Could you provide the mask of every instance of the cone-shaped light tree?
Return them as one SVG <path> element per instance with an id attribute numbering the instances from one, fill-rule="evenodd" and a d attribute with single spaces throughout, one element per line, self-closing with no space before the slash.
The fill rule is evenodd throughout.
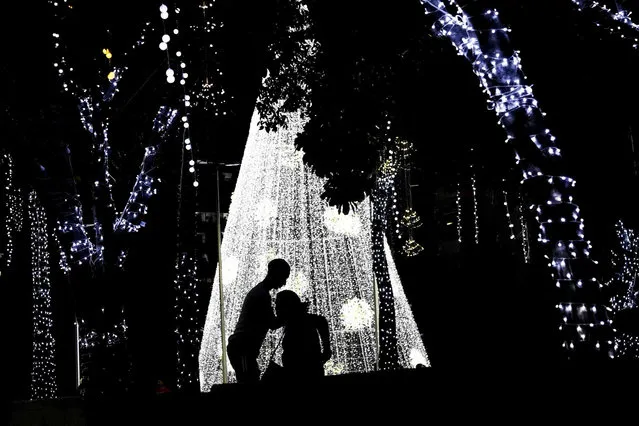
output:
<path id="1" fill-rule="evenodd" d="M 288 125 L 270 133 L 258 127 L 259 116 L 255 112 L 235 190 L 233 194 L 222 246 L 223 305 L 227 339 L 235 327 L 244 298 L 248 291 L 265 277 L 268 262 L 277 256 L 286 259 L 293 269 L 285 289 L 292 290 L 311 302 L 310 310 L 325 316 L 329 323 L 334 356 L 325 367 L 327 375 L 376 370 L 378 358 L 376 324 L 375 279 L 369 202 L 365 201 L 347 215 L 341 214 L 321 198 L 324 182 L 302 163 L 302 153 L 294 149 L 294 140 L 306 122 L 297 114 L 288 114 Z M 388 266 L 389 278 L 393 289 L 397 334 L 396 364 L 403 366 L 428 365 L 429 361 L 387 245 L 383 244 L 379 250 Z M 221 327 L 219 277 L 217 273 L 211 297 L 199 357 L 201 390 L 208 391 L 213 384 L 222 383 L 222 346 Z M 263 346 L 259 362 L 264 370 L 271 350 L 277 343 L 278 333 L 271 333 Z M 234 382 L 234 372 L 228 364 L 229 380 Z"/>

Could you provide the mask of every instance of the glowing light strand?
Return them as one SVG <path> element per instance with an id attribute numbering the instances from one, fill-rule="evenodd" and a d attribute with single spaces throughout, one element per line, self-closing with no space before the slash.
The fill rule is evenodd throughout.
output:
<path id="1" fill-rule="evenodd" d="M 593 11 L 597 14 L 604 20 L 609 20 L 609 25 L 604 23 L 603 25 L 608 27 L 608 31 L 612 34 L 617 34 L 621 39 L 633 41 L 633 49 L 639 49 L 639 25 L 632 21 L 631 17 L 632 13 L 623 9 L 617 4 L 617 13 L 600 1 L 586 0 L 571 0 L 573 4 L 577 6 L 578 10 L 582 12 L 589 10 Z M 602 22 L 596 21 L 595 24 L 598 28 L 602 26 Z"/>
<path id="2" fill-rule="evenodd" d="M 479 226 L 478 203 L 477 191 L 476 182 L 476 178 L 474 174 L 471 178 L 471 185 L 473 196 L 473 208 L 474 238 L 475 244 L 479 244 Z"/>
<path id="3" fill-rule="evenodd" d="M 376 334 L 373 325 L 358 316 L 367 310 L 364 303 L 375 311 L 373 256 L 384 256 L 384 240 L 380 241 L 379 250 L 373 251 L 371 228 L 370 205 L 367 199 L 348 215 L 338 214 L 321 198 L 324 182 L 305 166 L 301 157 L 294 147 L 295 136 L 303 129 L 305 122 L 297 113 L 289 115 L 287 128 L 269 132 L 259 129 L 259 115 L 255 113 L 253 118 L 222 241 L 225 319 L 229 336 L 235 326 L 244 297 L 248 290 L 264 278 L 268 260 L 277 257 L 285 258 L 293 268 L 286 288 L 292 289 L 311 302 L 310 310 L 325 316 L 329 323 L 334 356 L 325 367 L 326 375 L 375 370 L 377 361 Z M 211 294 L 199 358 L 201 390 L 206 392 L 222 379 L 219 292 L 216 284 Z M 415 360 L 428 358 L 408 305 L 401 296 L 404 290 L 399 285 L 392 290 L 397 316 L 397 348 L 395 354 L 396 363 L 405 367 L 415 366 Z M 262 370 L 266 367 L 271 349 L 277 345 L 278 333 L 268 335 L 259 360 Z M 393 273 L 391 260 L 388 261 L 391 286 L 398 279 Z M 360 308 L 341 310 L 349 301 Z M 387 309 L 387 299 L 380 302 L 382 309 Z M 229 365 L 230 380 L 234 381 L 234 373 Z"/>
<path id="4" fill-rule="evenodd" d="M 514 226 L 510 212 L 510 209 L 508 203 L 508 194 L 505 188 L 502 192 L 504 199 L 504 203 L 503 203 L 505 211 L 506 219 L 509 231 L 510 236 L 510 240 L 515 240 Z"/>
<path id="5" fill-rule="evenodd" d="M 5 215 L 5 224 L 4 265 L 5 271 L 12 265 L 14 248 L 14 235 L 22 230 L 23 216 L 23 208 L 21 191 L 14 185 L 14 165 L 12 156 L 8 153 L 3 154 L 4 174 L 4 187 L 6 212 Z"/>
<path id="6" fill-rule="evenodd" d="M 183 132 L 182 136 L 184 147 L 189 153 L 190 157 L 189 164 L 189 172 L 193 177 L 192 185 L 196 188 L 196 197 L 199 184 L 197 174 L 196 163 L 193 146 L 191 140 L 190 120 L 191 102 L 191 96 L 186 88 L 186 82 L 189 76 L 186 63 L 183 58 L 183 54 L 180 50 L 175 53 L 176 59 L 176 63 L 179 62 L 179 67 L 181 78 L 179 82 L 183 89 L 184 110 L 181 120 L 182 120 Z M 171 39 L 166 30 L 166 21 L 169 17 L 168 8 L 165 4 L 160 7 L 161 16 L 165 34 L 160 45 L 161 50 L 166 51 L 169 67 L 166 72 L 167 78 L 167 83 L 172 84 L 175 82 L 175 72 L 171 67 L 171 57 L 168 43 Z M 174 35 L 180 34 L 177 24 L 175 30 L 173 31 Z M 180 9 L 176 8 L 174 13 L 179 14 Z"/>
<path id="7" fill-rule="evenodd" d="M 114 221 L 113 228 L 116 231 L 137 232 L 141 228 L 146 226 L 144 219 L 148 211 L 148 201 L 153 195 L 157 194 L 157 189 L 153 185 L 156 179 L 151 176 L 152 171 L 154 170 L 155 158 L 161 146 L 168 136 L 177 116 L 177 110 L 162 105 L 159 110 L 153 123 L 153 130 L 160 134 L 161 142 L 157 145 L 145 147 L 145 153 L 140 167 L 140 171 L 136 178 L 134 185 L 126 204 L 118 218 Z M 160 178 L 157 178 L 157 182 L 161 182 Z"/>
<path id="8" fill-rule="evenodd" d="M 617 294 L 611 298 L 610 305 L 614 314 L 627 310 L 639 310 L 639 291 L 637 287 L 637 277 L 639 273 L 639 239 L 634 230 L 627 228 L 621 220 L 616 223 L 616 233 L 618 240 L 618 249 L 612 251 L 612 257 L 611 262 L 616 271 L 607 285 L 616 284 Z M 639 359 L 639 338 L 619 331 L 615 337 L 617 357 L 621 359 Z"/>
<path id="9" fill-rule="evenodd" d="M 180 253 L 176 265 L 176 277 L 174 281 L 176 294 L 176 300 L 175 305 L 177 326 L 175 331 L 177 340 L 177 385 L 179 389 L 199 389 L 199 378 L 198 354 L 201 339 L 200 330 L 200 309 L 198 305 L 199 295 L 199 289 L 201 285 L 201 280 L 196 259 L 186 253 Z"/>
<path id="10" fill-rule="evenodd" d="M 461 187 L 461 183 L 458 179 L 457 186 L 456 200 L 457 214 L 457 221 L 456 225 L 457 231 L 458 242 L 462 244 L 462 232 L 463 228 L 462 217 L 462 206 Z"/>
<path id="11" fill-rule="evenodd" d="M 219 69 L 218 51 L 212 43 L 204 46 L 204 79 L 194 91 L 193 105 L 205 110 L 212 108 L 215 116 L 223 115 L 227 115 L 227 94 L 220 83 L 223 81 L 223 72 Z M 202 9 L 203 19 L 201 25 L 191 25 L 190 29 L 194 32 L 212 33 L 218 26 L 211 15 L 207 15 L 207 11 L 213 8 L 215 2 L 208 2 L 204 0 L 199 7 Z M 213 62 L 215 65 L 215 75 L 213 78 L 209 72 L 209 55 L 212 50 Z M 234 99 L 231 95 L 229 99 Z"/>
<path id="12" fill-rule="evenodd" d="M 528 228 L 524 214 L 523 202 L 521 194 L 518 194 L 519 200 L 517 207 L 518 209 L 519 221 L 521 232 L 521 242 L 522 246 L 523 256 L 525 263 L 530 263 L 530 250 L 528 232 Z"/>
<path id="13" fill-rule="evenodd" d="M 29 202 L 28 211 L 31 227 L 31 254 L 32 276 L 33 312 L 33 343 L 31 385 L 31 400 L 56 398 L 57 392 L 55 353 L 55 340 L 52 334 L 53 330 L 50 272 L 48 246 L 48 238 L 46 214 L 38 199 L 37 194 L 33 190 L 29 195 Z"/>
<path id="14" fill-rule="evenodd" d="M 127 202 L 119 218 L 116 219 L 113 227 L 115 231 L 137 232 L 141 228 L 147 226 L 143 218 L 148 212 L 147 200 L 153 195 L 157 193 L 157 189 L 153 188 L 154 178 L 149 174 L 153 171 L 154 160 L 157 153 L 157 146 L 145 147 L 145 152 L 143 160 L 141 164 L 141 170 L 137 177 Z"/>
<path id="15" fill-rule="evenodd" d="M 560 157 L 561 153 L 550 130 L 541 126 L 545 114 L 540 110 L 531 86 L 526 84 L 518 51 L 510 49 L 508 35 L 509 30 L 501 24 L 497 10 L 490 9 L 477 19 L 488 24 L 490 30 L 485 32 L 486 36 L 480 41 L 470 19 L 454 0 L 448 0 L 448 5 L 455 11 L 450 14 L 444 1 L 421 0 L 427 14 L 435 14 L 436 19 L 433 30 L 438 34 L 449 39 L 460 55 L 469 60 L 489 100 L 489 108 L 494 110 L 498 118 L 498 122 L 507 134 L 506 142 L 516 144 L 525 143 L 516 137 L 515 129 L 521 120 L 534 132 L 529 137 L 527 143 L 533 143 L 547 162 Z M 551 252 L 549 268 L 559 287 L 563 285 L 575 292 L 580 292 L 585 280 L 589 287 L 599 288 L 596 278 L 581 279 L 580 275 L 584 269 L 572 265 L 592 261 L 589 257 L 590 243 L 583 240 L 584 220 L 579 218 L 579 209 L 573 202 L 572 189 L 575 183 L 572 178 L 545 176 L 540 167 L 529 160 L 520 158 L 516 152 L 516 162 L 522 170 L 524 183 L 531 188 L 537 188 L 537 195 L 529 194 L 534 201 L 530 206 L 531 210 L 537 208 L 540 231 L 538 242 Z M 561 332 L 565 356 L 570 359 L 581 354 L 597 353 L 601 356 L 614 357 L 614 348 L 604 336 L 612 334 L 611 323 L 604 306 L 597 304 L 597 289 L 587 295 L 589 302 L 585 313 L 576 315 L 565 310 L 565 304 L 559 303 L 557 307 L 562 318 Z M 554 217 L 563 226 L 574 226 L 573 235 L 569 240 L 559 240 L 556 234 L 550 234 Z M 578 331 L 580 317 L 587 317 L 591 327 Z M 573 255 L 567 261 L 564 254 L 569 249 Z M 502 51 L 513 51 L 509 57 Z M 545 201 L 539 194 L 547 193 Z M 566 209 L 570 215 L 565 216 Z M 594 347 L 595 351 L 587 349 Z"/>

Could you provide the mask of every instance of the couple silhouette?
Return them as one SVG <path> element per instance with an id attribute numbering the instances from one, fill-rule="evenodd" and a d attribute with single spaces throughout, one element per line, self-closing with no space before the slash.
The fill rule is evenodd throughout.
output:
<path id="1" fill-rule="evenodd" d="M 283 259 L 275 259 L 268 263 L 268 270 L 266 278 L 249 291 L 244 300 L 239 318 L 234 332 L 228 339 L 227 351 L 230 363 L 235 371 L 238 383 L 254 383 L 260 380 L 260 371 L 257 359 L 268 331 L 284 327 L 283 336 L 281 340 L 282 350 L 282 367 L 279 375 L 282 380 L 306 380 L 322 377 L 324 373 L 324 365 L 331 357 L 328 323 L 324 316 L 308 313 L 308 302 L 302 302 L 295 292 L 288 290 L 281 290 L 276 297 L 276 309 L 273 313 L 270 291 L 283 288 L 290 274 L 290 265 Z"/>

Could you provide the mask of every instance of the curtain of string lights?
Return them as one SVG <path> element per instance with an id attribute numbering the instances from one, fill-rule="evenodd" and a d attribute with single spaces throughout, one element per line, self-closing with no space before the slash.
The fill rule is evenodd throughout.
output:
<path id="1" fill-rule="evenodd" d="M 32 336 L 33 342 L 31 382 L 31 399 L 35 400 L 42 399 L 50 399 L 57 396 L 56 368 L 55 359 L 55 340 L 52 334 L 53 330 L 53 324 L 51 308 L 51 290 L 48 242 L 47 220 L 45 211 L 38 199 L 36 192 L 32 191 L 29 195 L 28 212 L 31 230 L 30 244 L 31 248 L 33 315 L 33 331 Z"/>
<path id="2" fill-rule="evenodd" d="M 232 199 L 222 245 L 225 319 L 229 331 L 234 330 L 245 294 L 265 277 L 268 260 L 278 257 L 286 259 L 293 269 L 285 289 L 292 290 L 311 302 L 311 311 L 324 315 L 329 321 L 334 355 L 324 368 L 328 375 L 375 370 L 377 361 L 375 321 L 374 272 L 374 255 L 371 240 L 371 214 L 368 201 L 363 203 L 355 211 L 343 216 L 322 200 L 323 182 L 304 166 L 301 152 L 294 149 L 294 139 L 303 128 L 304 122 L 298 114 L 290 114 L 287 128 L 269 132 L 258 128 L 259 115 L 254 114 L 240 172 Z M 388 263 L 389 277 L 396 311 L 398 350 L 390 354 L 390 362 L 403 366 L 430 365 L 417 327 L 403 293 L 389 252 L 383 260 Z M 222 382 L 222 345 L 220 329 L 219 289 L 214 285 L 206 318 L 199 359 L 201 390 L 208 391 L 213 384 Z M 270 351 L 277 343 L 278 333 L 271 333 L 264 344 L 259 361 L 263 371 Z M 384 299 L 379 309 L 390 309 Z M 380 241 L 381 255 L 385 255 L 384 242 Z M 229 364 L 230 381 L 235 379 Z"/>
<path id="3" fill-rule="evenodd" d="M 427 14 L 434 14 L 436 19 L 433 29 L 436 33 L 450 40 L 460 55 L 469 60 L 488 99 L 489 108 L 495 111 L 499 124 L 507 134 L 506 142 L 515 148 L 516 162 L 523 171 L 522 183 L 526 189 L 530 209 L 536 211 L 539 228 L 538 242 L 547 259 L 551 275 L 559 290 L 561 302 L 556 305 L 560 323 L 559 327 L 564 353 L 569 359 L 582 355 L 614 357 L 611 322 L 607 313 L 609 308 L 599 304 L 601 285 L 593 275 L 590 256 L 590 243 L 584 240 L 584 227 L 579 208 L 573 201 L 574 179 L 563 176 L 549 176 L 542 171 L 541 166 L 555 163 L 561 156 L 556 139 L 544 125 L 544 116 L 523 73 L 519 53 L 511 48 L 508 36 L 509 29 L 500 22 L 498 11 L 490 9 L 475 19 L 485 25 L 481 38 L 468 16 L 454 0 L 421 0 Z M 531 141 L 537 149 L 538 158 L 521 158 Z M 524 141 L 518 129 L 526 125 L 528 136 Z"/>

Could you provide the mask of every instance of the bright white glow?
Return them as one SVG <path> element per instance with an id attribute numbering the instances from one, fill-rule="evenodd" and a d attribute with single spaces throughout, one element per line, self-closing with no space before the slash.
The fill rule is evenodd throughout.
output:
<path id="1" fill-rule="evenodd" d="M 179 30 L 177 28 L 173 30 L 174 35 L 175 35 L 179 34 Z"/>
<path id="2" fill-rule="evenodd" d="M 340 317 L 345 331 L 358 331 L 373 327 L 374 323 L 374 313 L 369 304 L 364 300 L 357 298 L 352 298 L 345 303 L 341 308 Z"/>
<path id="3" fill-rule="evenodd" d="M 347 215 L 339 213 L 336 207 L 328 206 L 324 212 L 324 224 L 329 230 L 338 234 L 345 234 L 355 236 L 361 232 L 362 225 L 360 220 L 356 211 L 351 212 Z"/>
<path id="4" fill-rule="evenodd" d="M 162 4 L 159 9 L 161 13 L 166 13 L 168 11 L 168 7 L 166 5 Z"/>
<path id="5" fill-rule="evenodd" d="M 162 37 L 162 41 L 165 43 L 168 43 L 170 40 L 170 36 L 168 34 L 164 34 Z"/>
<path id="6" fill-rule="evenodd" d="M 162 41 L 159 45 L 159 49 L 163 51 L 167 50 L 168 47 L 167 43 L 163 42 Z"/>
<path id="7" fill-rule="evenodd" d="M 269 132 L 259 129 L 257 112 L 252 122 L 236 187 L 232 198 L 222 245 L 223 259 L 238 258 L 237 278 L 231 284 L 223 273 L 225 316 L 227 338 L 233 333 L 245 294 L 265 277 L 268 261 L 276 256 L 286 259 L 293 269 L 285 289 L 292 289 L 311 302 L 310 311 L 325 316 L 329 323 L 334 356 L 325 366 L 326 374 L 372 371 L 376 368 L 376 336 L 374 324 L 374 282 L 369 201 L 364 201 L 358 207 L 357 216 L 361 226 L 358 233 L 337 233 L 329 228 L 334 224 L 324 222 L 328 204 L 321 198 L 324 182 L 305 166 L 294 148 L 294 140 L 305 124 L 298 114 L 290 114 L 287 129 Z M 213 285 L 199 358 L 201 391 L 209 392 L 211 385 L 222 382 L 219 295 L 218 285 Z M 416 350 L 427 360 L 426 353 L 389 252 L 386 252 L 396 305 L 399 360 L 403 367 L 411 367 L 411 351 Z M 267 335 L 259 361 L 263 372 L 272 349 L 278 342 L 279 332 Z M 368 325 L 356 331 L 347 331 L 345 325 L 361 327 L 364 323 Z M 236 381 L 229 363 L 228 368 L 230 381 Z M 355 304 L 352 300 L 360 300 L 362 305 Z"/>
<path id="8" fill-rule="evenodd" d="M 194 187 L 198 187 L 199 186 L 199 182 L 198 181 L 194 181 L 193 184 Z"/>
<path id="9" fill-rule="evenodd" d="M 161 18 L 164 20 L 168 19 L 168 15 L 169 16 L 167 12 L 162 12 L 161 14 Z"/>
<path id="10" fill-rule="evenodd" d="M 174 76 L 174 71 L 170 68 L 166 70 L 166 74 L 167 78 L 169 76 Z"/>
<path id="11" fill-rule="evenodd" d="M 175 82 L 175 77 L 171 75 L 172 76 L 167 76 L 167 78 L 166 79 L 169 84 L 171 84 Z"/>

